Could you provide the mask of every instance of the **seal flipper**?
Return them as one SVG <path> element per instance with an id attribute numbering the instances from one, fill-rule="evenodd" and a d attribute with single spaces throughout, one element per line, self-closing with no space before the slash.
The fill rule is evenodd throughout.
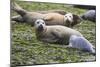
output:
<path id="1" fill-rule="evenodd" d="M 17 3 L 13 2 L 11 5 L 11 9 L 13 10 L 22 16 L 26 14 L 27 12 L 27 11 L 20 7 Z"/>

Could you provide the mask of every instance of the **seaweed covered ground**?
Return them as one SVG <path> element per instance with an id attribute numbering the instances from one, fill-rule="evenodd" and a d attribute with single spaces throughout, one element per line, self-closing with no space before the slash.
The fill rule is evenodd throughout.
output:
<path id="1" fill-rule="evenodd" d="M 34 27 L 32 27 L 32 26 L 25 23 L 12 23 L 12 20 L 11 23 L 11 65 L 15 67 L 17 65 L 28 65 L 45 64 L 62 63 L 76 62 L 80 62 L 95 61 L 95 56 L 87 52 L 83 52 L 79 50 L 70 48 L 65 48 L 64 45 L 58 44 L 50 44 L 44 43 L 40 41 L 37 40 L 35 34 Z M 25 9 L 29 11 L 34 11 L 53 10 L 51 9 L 56 10 L 56 9 L 65 10 L 67 12 L 71 12 L 77 14 L 77 15 L 81 15 L 88 10 L 84 9 L 76 8 L 71 5 L 59 4 L 43 3 L 26 2 L 23 2 L 17 1 L 18 4 Z M 84 36 L 87 39 L 95 46 L 96 42 L 95 44 L 95 22 L 92 22 L 87 20 L 83 20 L 81 24 L 76 25 L 74 28 L 75 29 L 81 32 Z M 16 15 L 16 14 L 17 13 L 13 12 L 12 11 L 11 16 Z"/>

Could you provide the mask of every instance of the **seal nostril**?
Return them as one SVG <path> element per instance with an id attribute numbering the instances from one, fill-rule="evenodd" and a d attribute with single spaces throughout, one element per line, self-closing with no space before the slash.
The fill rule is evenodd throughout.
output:
<path id="1" fill-rule="evenodd" d="M 42 24 L 39 25 L 42 27 Z"/>
<path id="2" fill-rule="evenodd" d="M 40 26 L 39 24 L 39 28 L 42 29 L 43 29 L 42 23 Z"/>
<path id="3" fill-rule="evenodd" d="M 43 31 L 43 25 L 41 23 L 38 27 L 38 31 Z"/>

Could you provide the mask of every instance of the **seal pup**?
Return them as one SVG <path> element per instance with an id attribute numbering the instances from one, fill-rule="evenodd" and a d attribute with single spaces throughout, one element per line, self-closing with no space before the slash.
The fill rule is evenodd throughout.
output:
<path id="1" fill-rule="evenodd" d="M 34 25 L 34 22 L 38 19 L 43 19 L 45 21 L 46 25 L 61 25 L 71 27 L 77 24 L 78 23 L 80 23 L 80 17 L 77 15 L 70 13 L 68 13 L 64 15 L 57 13 L 48 13 L 44 14 L 36 12 L 29 12 L 23 9 L 18 5 L 15 3 L 15 6 L 13 6 L 13 10 L 17 12 L 21 17 L 13 17 L 12 20 L 19 21 L 20 20 L 30 24 L 33 25 Z M 22 19 L 23 20 L 21 20 L 21 19 Z"/>
<path id="2" fill-rule="evenodd" d="M 46 26 L 45 21 L 41 20 L 43 19 L 39 19 L 35 21 L 35 26 L 36 36 L 38 40 L 49 43 L 54 43 L 68 45 L 68 47 L 70 47 L 80 49 L 85 50 L 92 53 L 95 53 L 92 45 L 89 41 L 85 39 L 81 33 L 73 29 L 63 26 L 60 25 Z"/>

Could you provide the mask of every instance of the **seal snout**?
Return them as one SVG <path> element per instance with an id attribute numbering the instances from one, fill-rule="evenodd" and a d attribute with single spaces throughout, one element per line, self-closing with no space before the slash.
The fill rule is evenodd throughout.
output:
<path id="1" fill-rule="evenodd" d="M 41 23 L 38 27 L 38 30 L 41 31 L 43 30 L 43 25 Z"/>

